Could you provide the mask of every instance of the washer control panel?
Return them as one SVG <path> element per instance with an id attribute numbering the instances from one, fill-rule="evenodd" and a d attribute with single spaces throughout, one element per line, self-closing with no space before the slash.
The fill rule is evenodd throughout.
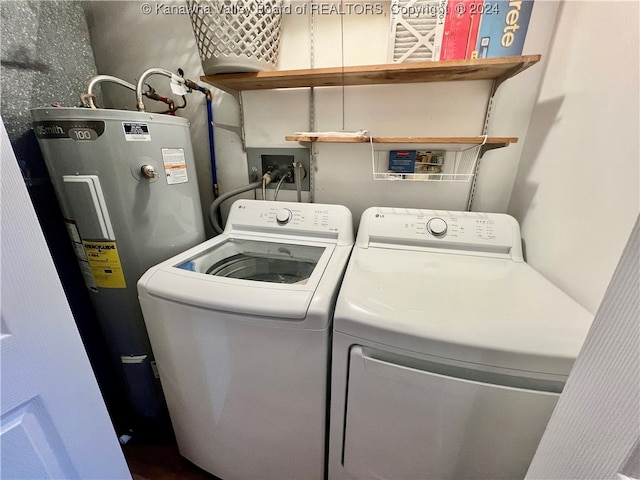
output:
<path id="1" fill-rule="evenodd" d="M 521 259 L 520 229 L 517 221 L 509 215 L 488 213 L 442 211 L 414 209 L 386 208 L 374 207 L 364 211 L 358 233 L 356 245 L 366 247 L 373 243 L 392 244 L 408 247 L 423 247 L 473 253 L 506 255 Z"/>
<path id="2" fill-rule="evenodd" d="M 262 232 L 294 235 L 298 234 L 326 238 L 336 238 L 340 241 L 353 242 L 353 223 L 350 211 L 345 206 L 320 204 L 245 200 L 238 200 L 233 205 L 230 211 L 227 223 L 231 224 L 232 230 L 248 232 Z"/>

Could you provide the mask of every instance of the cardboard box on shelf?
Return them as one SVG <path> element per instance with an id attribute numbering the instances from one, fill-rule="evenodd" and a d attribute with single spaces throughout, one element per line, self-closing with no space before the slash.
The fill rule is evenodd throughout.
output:
<path id="1" fill-rule="evenodd" d="M 473 58 L 487 58 L 513 56 L 521 55 L 534 3 L 534 0 L 494 0 L 490 2 L 486 0 L 484 6 L 492 5 L 491 13 L 485 8 L 482 14 L 476 45 L 475 54 L 471 54 Z"/>
<path id="2" fill-rule="evenodd" d="M 450 60 L 512 56 L 521 55 L 533 6 L 535 0 L 449 0 L 447 4 L 440 60 Z"/>

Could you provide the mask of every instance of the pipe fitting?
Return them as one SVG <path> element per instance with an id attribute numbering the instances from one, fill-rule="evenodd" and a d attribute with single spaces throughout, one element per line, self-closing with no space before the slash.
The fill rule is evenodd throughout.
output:
<path id="1" fill-rule="evenodd" d="M 98 108 L 95 103 L 95 96 L 93 92 L 94 87 L 100 83 L 105 82 L 111 82 L 125 87 L 135 92 L 137 88 L 132 84 L 121 79 L 120 78 L 108 75 L 98 75 L 91 78 L 88 84 L 86 94 L 81 95 L 81 99 L 84 105 L 90 108 L 94 109 Z"/>
<path id="2" fill-rule="evenodd" d="M 184 83 L 184 79 L 167 70 L 159 68 L 152 68 L 145 71 L 140 77 L 137 83 L 136 88 L 136 98 L 138 111 L 145 112 L 145 106 L 143 100 L 143 88 L 146 80 L 149 76 L 159 74 L 157 75 L 162 75 L 172 79 L 173 80 Z"/>

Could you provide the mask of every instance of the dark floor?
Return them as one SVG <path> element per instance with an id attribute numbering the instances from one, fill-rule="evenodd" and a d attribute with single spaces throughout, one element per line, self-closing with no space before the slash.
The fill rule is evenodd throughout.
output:
<path id="1" fill-rule="evenodd" d="M 168 442 L 156 444 L 144 444 L 130 443 L 123 446 L 124 454 L 134 480 L 221 480 L 199 468 L 181 456 L 175 443 Z"/>

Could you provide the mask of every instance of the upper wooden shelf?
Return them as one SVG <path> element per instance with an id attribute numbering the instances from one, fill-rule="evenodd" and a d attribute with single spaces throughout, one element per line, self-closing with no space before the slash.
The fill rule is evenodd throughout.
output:
<path id="1" fill-rule="evenodd" d="M 501 82 L 516 75 L 539 61 L 541 55 L 527 55 L 510 57 L 434 62 L 406 63 L 293 70 L 280 70 L 265 72 L 258 72 L 202 76 L 201 80 L 213 86 L 229 92 L 266 89 L 355 85 L 391 84 L 493 79 Z"/>

